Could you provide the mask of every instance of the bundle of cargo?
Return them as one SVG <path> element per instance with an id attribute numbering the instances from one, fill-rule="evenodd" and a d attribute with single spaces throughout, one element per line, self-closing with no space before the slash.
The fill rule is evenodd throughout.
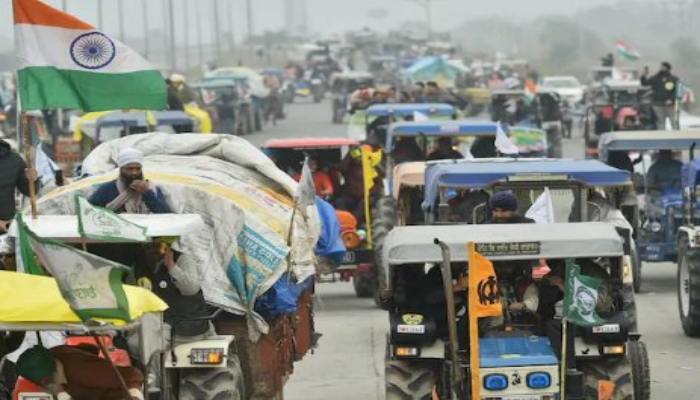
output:
<path id="1" fill-rule="evenodd" d="M 225 311 L 215 322 L 218 333 L 235 335 L 245 377 L 248 396 L 268 398 L 281 393 L 283 383 L 292 369 L 292 362 L 302 357 L 314 343 L 311 299 L 315 269 L 314 249 L 320 233 L 319 215 L 314 205 L 300 210 L 293 198 L 298 184 L 277 167 L 261 152 L 244 139 L 229 135 L 215 135 L 149 133 L 128 136 L 101 144 L 84 160 L 81 178 L 42 197 L 38 203 L 40 215 L 75 214 L 75 194 L 88 196 L 101 184 L 116 179 L 119 170 L 115 167 L 117 156 L 122 149 L 134 148 L 144 153 L 143 170 L 145 179 L 162 191 L 172 212 L 179 214 L 199 214 L 205 223 L 205 229 L 181 236 L 177 243 L 179 251 L 185 252 L 195 259 L 194 270 L 185 271 L 201 279 L 204 296 L 208 303 Z"/>

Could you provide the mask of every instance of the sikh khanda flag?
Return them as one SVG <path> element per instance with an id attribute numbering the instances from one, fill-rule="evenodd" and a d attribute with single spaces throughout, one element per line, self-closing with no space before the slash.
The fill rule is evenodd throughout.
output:
<path id="1" fill-rule="evenodd" d="M 97 111 L 119 109 L 166 109 L 166 87 L 160 72 L 133 50 L 115 39 L 97 30 L 93 26 L 38 0 L 13 0 L 16 54 L 18 59 L 18 84 L 22 110 L 56 108 L 71 108 L 86 111 Z"/>
<path id="2" fill-rule="evenodd" d="M 481 389 L 479 339 L 478 319 L 485 317 L 502 317 L 503 311 L 496 273 L 491 262 L 475 250 L 475 243 L 468 243 L 468 259 L 469 263 L 468 278 L 468 306 L 470 351 L 471 381 L 472 399 L 481 399 L 480 394 Z"/>

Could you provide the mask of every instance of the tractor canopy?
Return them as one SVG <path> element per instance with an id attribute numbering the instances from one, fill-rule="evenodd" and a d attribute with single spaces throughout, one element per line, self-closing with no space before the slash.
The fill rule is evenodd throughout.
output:
<path id="1" fill-rule="evenodd" d="M 428 116 L 451 116 L 456 115 L 457 111 L 455 107 L 449 104 L 443 103 L 403 103 L 399 104 L 395 103 L 388 103 L 386 104 L 376 104 L 367 108 L 366 115 L 370 117 L 382 117 L 389 116 L 404 117 L 413 116 L 415 111 Z"/>
<path id="2" fill-rule="evenodd" d="M 628 172 L 611 167 L 598 160 L 526 159 L 521 160 L 513 159 L 484 159 L 480 160 L 462 160 L 450 162 L 429 163 L 425 173 L 425 198 L 424 205 L 428 207 L 434 203 L 438 196 L 441 187 L 479 189 L 485 188 L 499 182 L 514 181 L 561 181 L 576 182 L 591 187 L 600 187 L 621 186 L 631 184 L 630 176 Z"/>
<path id="3" fill-rule="evenodd" d="M 606 133 L 601 136 L 598 143 L 599 151 L 599 158 L 602 160 L 607 160 L 609 151 L 638 151 L 661 150 L 688 150 L 694 144 L 700 144 L 700 130 L 664 131 L 619 131 Z"/>
<path id="4" fill-rule="evenodd" d="M 600 222 L 581 222 L 579 223 L 523 224 L 442 225 L 408 226 L 395 227 L 388 235 L 383 246 L 383 260 L 390 265 L 425 263 L 437 263 L 443 260 L 440 247 L 434 243 L 435 238 L 449 245 L 452 262 L 468 262 L 467 243 L 472 242 L 476 243 L 476 250 L 491 260 L 527 260 L 602 257 L 620 257 L 624 255 L 624 242 L 613 224 Z"/>
<path id="5" fill-rule="evenodd" d="M 425 136 L 454 137 L 461 137 L 468 136 L 472 137 L 489 136 L 495 136 L 498 129 L 498 123 L 487 121 L 461 120 L 453 120 L 451 121 L 400 122 L 392 123 L 387 130 L 386 145 L 385 149 L 390 152 L 393 147 L 394 139 L 398 137 L 416 137 Z"/>

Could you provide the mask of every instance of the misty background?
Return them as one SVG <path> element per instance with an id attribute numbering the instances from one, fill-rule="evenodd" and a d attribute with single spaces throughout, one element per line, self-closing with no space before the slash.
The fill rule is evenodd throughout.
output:
<path id="1" fill-rule="evenodd" d="M 700 0 L 623 0 L 615 2 L 600 0 L 488 0 L 431 0 L 432 27 L 434 31 L 448 34 L 451 42 L 468 58 L 493 55 L 497 52 L 529 60 L 532 66 L 544 74 L 573 74 L 586 81 L 590 70 L 604 54 L 615 51 L 615 40 L 623 40 L 640 51 L 642 59 L 625 65 L 641 68 L 648 64 L 654 71 L 661 60 L 669 60 L 679 76 L 693 86 L 700 87 L 700 25 L 692 23 L 700 18 Z M 335 37 L 340 39 L 348 31 L 366 28 L 382 32 L 426 29 L 425 0 L 216 0 L 102 0 L 103 13 L 100 28 L 134 47 L 162 69 L 169 69 L 172 62 L 167 53 L 169 43 L 168 4 L 172 3 L 175 38 L 178 54 L 176 69 L 187 70 L 198 67 L 200 61 L 207 62 L 216 59 L 217 36 L 221 57 L 218 64 L 235 63 L 260 64 L 280 62 L 282 57 L 269 56 L 283 51 L 284 42 L 301 43 L 307 39 Z M 0 0 L 0 70 L 10 70 L 14 67 L 11 0 Z M 60 9 L 65 3 L 68 11 L 99 27 L 98 0 L 46 0 Z M 245 45 L 250 33 L 254 36 L 255 46 Z M 124 21 L 119 23 L 120 4 Z"/>

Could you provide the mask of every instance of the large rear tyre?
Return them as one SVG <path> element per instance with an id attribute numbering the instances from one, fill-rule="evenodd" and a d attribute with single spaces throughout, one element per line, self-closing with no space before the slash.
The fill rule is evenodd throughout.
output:
<path id="1" fill-rule="evenodd" d="M 390 297 L 386 291 L 388 286 L 387 277 L 382 254 L 384 242 L 387 235 L 396 224 L 397 216 L 396 203 L 392 197 L 382 197 L 378 201 L 373 213 L 372 228 L 372 240 L 374 252 L 374 271 L 376 275 L 376 289 L 374 293 L 375 304 L 382 309 L 388 309 L 390 305 Z"/>
<path id="2" fill-rule="evenodd" d="M 425 361 L 401 361 L 389 360 L 385 362 L 385 383 L 386 387 L 385 400 L 431 400 L 434 386 L 435 387 L 437 376 L 433 367 Z"/>
<path id="3" fill-rule="evenodd" d="M 353 286 L 355 293 L 358 298 L 368 298 L 373 297 L 375 290 L 375 283 L 372 275 L 367 273 L 361 273 L 353 276 L 352 280 Z"/>
<path id="4" fill-rule="evenodd" d="M 635 400 L 634 382 L 633 378 L 632 365 L 628 355 L 619 359 L 604 359 L 588 362 L 580 362 L 580 369 L 584 375 L 584 390 L 585 398 L 589 400 L 598 400 L 599 380 L 608 380 L 613 382 L 615 386 L 612 398 L 612 400 Z"/>
<path id="5" fill-rule="evenodd" d="M 680 241 L 679 246 L 679 258 L 677 278 L 678 284 L 678 301 L 679 313 L 683 330 L 686 335 L 692 337 L 700 337 L 700 249 L 690 248 L 687 237 L 683 237 Z"/>
<path id="6" fill-rule="evenodd" d="M 648 354 L 645 344 L 640 341 L 632 341 L 628 343 L 628 352 L 632 365 L 632 369 L 634 385 L 635 400 L 650 400 L 651 396 L 650 375 L 650 370 Z"/>
<path id="7" fill-rule="evenodd" d="M 629 332 L 638 332 L 638 322 L 635 297 L 633 285 L 625 284 L 622 289 L 623 310 L 626 314 L 625 322 L 627 328 Z"/>
<path id="8" fill-rule="evenodd" d="M 228 368 L 213 368 L 189 369 L 182 372 L 182 377 L 178 400 L 242 400 L 245 398 L 244 383 L 244 378 L 238 355 L 229 355 Z"/>

